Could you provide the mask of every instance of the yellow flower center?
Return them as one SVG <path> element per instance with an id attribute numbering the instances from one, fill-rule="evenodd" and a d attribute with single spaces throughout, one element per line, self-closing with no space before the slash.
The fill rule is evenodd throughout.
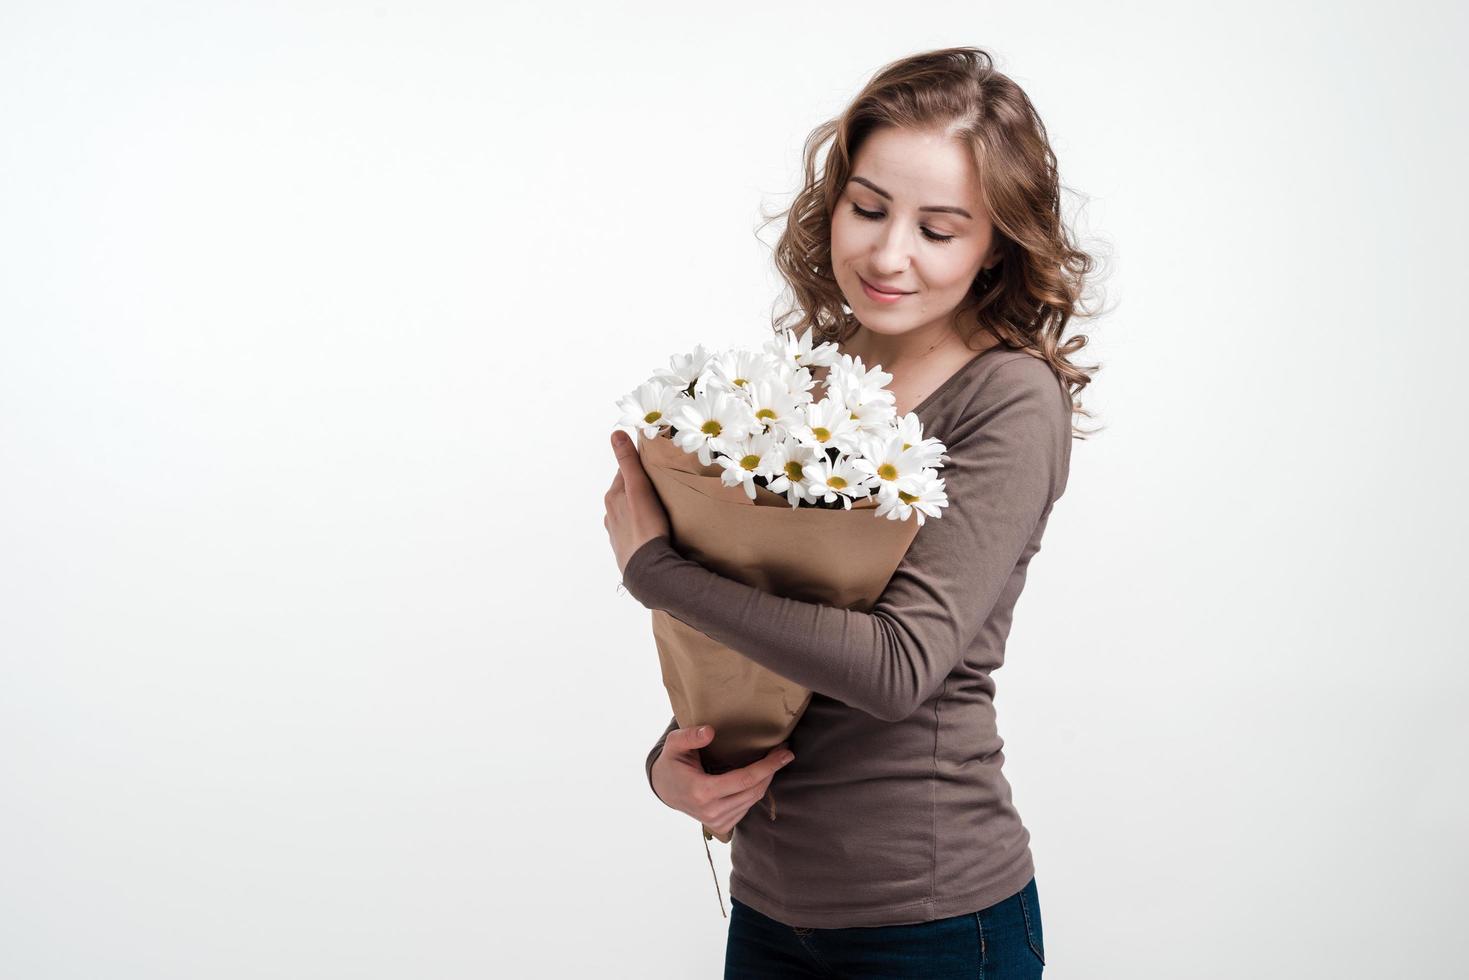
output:
<path id="1" fill-rule="evenodd" d="M 825 443 L 831 436 L 830 430 L 823 427 L 816 427 L 812 430 L 815 438 L 820 442 Z"/>
<path id="2" fill-rule="evenodd" d="M 910 448 L 911 444 L 907 443 L 903 443 L 902 446 L 902 450 L 906 450 Z"/>
<path id="3" fill-rule="evenodd" d="M 718 436 L 722 430 L 720 424 L 715 420 L 709 420 L 702 425 L 700 430 L 703 434 L 711 436 Z"/>
<path id="4" fill-rule="evenodd" d="M 803 468 L 800 462 L 794 461 L 788 461 L 784 467 L 784 472 L 787 477 L 792 480 L 799 480 L 803 478 Z"/>
<path id="5" fill-rule="evenodd" d="M 835 489 L 843 489 L 848 485 L 847 481 L 843 478 L 837 475 L 833 475 L 827 479 L 827 485 Z"/>
<path id="6" fill-rule="evenodd" d="M 899 490 L 898 493 L 899 497 L 904 503 L 911 504 L 919 499 L 918 496 Z"/>
<path id="7" fill-rule="evenodd" d="M 888 480 L 892 480 L 897 478 L 898 474 L 897 468 L 890 463 L 884 463 L 879 466 L 877 473 L 881 479 Z"/>
<path id="8" fill-rule="evenodd" d="M 743 386 L 747 383 L 745 379 L 741 378 L 737 378 L 732 381 L 737 386 Z"/>
<path id="9" fill-rule="evenodd" d="M 758 465 L 760 461 L 760 456 L 753 454 L 748 454 L 741 458 L 740 464 L 742 468 L 753 471 Z"/>
<path id="10" fill-rule="evenodd" d="M 663 414 L 659 411 L 655 410 L 647 413 L 644 417 L 644 421 L 651 424 L 661 418 Z"/>
<path id="11" fill-rule="evenodd" d="M 761 419 L 769 419 L 773 420 L 777 418 L 776 414 L 772 409 L 766 408 L 761 408 L 755 414 L 756 418 Z"/>

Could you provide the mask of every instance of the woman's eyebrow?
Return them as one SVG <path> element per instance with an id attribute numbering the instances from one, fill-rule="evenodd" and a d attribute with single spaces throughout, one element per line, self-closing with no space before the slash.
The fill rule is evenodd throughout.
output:
<path id="1" fill-rule="evenodd" d="M 925 206 L 917 209 L 921 211 L 953 213 L 972 220 L 972 215 L 965 209 L 954 206 Z M 893 197 L 887 192 L 863 177 L 855 176 L 850 179 L 867 187 L 882 197 L 890 201 Z"/>

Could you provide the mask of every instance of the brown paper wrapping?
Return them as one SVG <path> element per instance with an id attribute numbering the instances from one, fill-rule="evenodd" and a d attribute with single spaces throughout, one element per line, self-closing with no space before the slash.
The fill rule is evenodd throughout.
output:
<path id="1" fill-rule="evenodd" d="M 668 513 L 674 546 L 682 554 L 720 574 L 780 596 L 865 612 L 874 606 L 919 530 L 916 519 L 901 521 L 875 517 L 876 499 L 868 498 L 842 510 L 791 506 L 784 495 L 757 486 L 753 502 L 742 487 L 722 485 L 719 465 L 702 466 L 695 454 L 682 452 L 664 428 L 657 439 L 637 434 L 640 458 Z M 664 684 L 680 728 L 708 724 L 715 728 L 715 739 L 700 751 L 705 771 L 716 774 L 751 764 L 790 736 L 811 698 L 810 691 L 721 644 L 661 610 L 652 611 L 652 624 Z M 705 825 L 704 836 L 728 843 L 732 836 L 714 835 Z M 775 819 L 774 795 L 767 793 L 770 819 Z"/>

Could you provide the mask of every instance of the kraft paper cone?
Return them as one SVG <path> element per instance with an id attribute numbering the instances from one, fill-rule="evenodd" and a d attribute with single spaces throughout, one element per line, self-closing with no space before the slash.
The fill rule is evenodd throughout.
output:
<path id="1" fill-rule="evenodd" d="M 792 508 L 784 495 L 757 486 L 753 502 L 742 487 L 722 485 L 719 465 L 702 466 L 695 455 L 679 450 L 666 429 L 656 439 L 638 435 L 640 458 L 669 515 L 673 544 L 680 553 L 729 578 L 784 597 L 866 612 L 874 606 L 919 530 L 916 520 L 898 521 L 875 517 L 876 499 L 855 502 L 850 509 Z M 712 724 L 716 739 L 700 751 L 705 770 L 713 775 L 753 763 L 790 736 L 811 698 L 810 691 L 721 644 L 661 610 L 652 611 L 652 625 L 665 687 L 680 728 Z M 733 835 L 714 835 L 706 826 L 705 837 L 728 843 Z M 773 794 L 770 801 L 769 818 L 775 819 Z"/>

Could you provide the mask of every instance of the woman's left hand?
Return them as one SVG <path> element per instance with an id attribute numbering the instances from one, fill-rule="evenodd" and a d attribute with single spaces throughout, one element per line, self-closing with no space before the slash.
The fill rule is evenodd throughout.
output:
<path id="1" fill-rule="evenodd" d="M 624 571 L 629 558 L 641 545 L 660 535 L 672 535 L 666 511 L 642 464 L 634 441 L 623 430 L 613 430 L 611 440 L 618 464 L 618 471 L 605 497 L 606 515 L 605 522 L 620 574 Z"/>

